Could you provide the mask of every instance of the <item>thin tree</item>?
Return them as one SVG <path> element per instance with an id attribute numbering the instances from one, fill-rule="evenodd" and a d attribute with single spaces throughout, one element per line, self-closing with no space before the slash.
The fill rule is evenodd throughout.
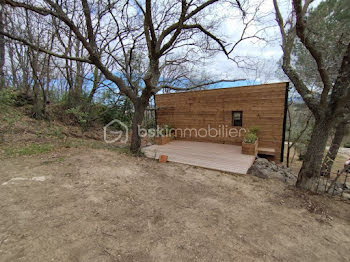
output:
<path id="1" fill-rule="evenodd" d="M 4 69 L 5 63 L 5 37 L 2 35 L 0 35 L 0 89 L 4 88 L 5 84 L 5 71 L 4 73 L 5 67 Z M 4 19 L 5 21 L 5 9 L 4 5 L 0 2 L 0 31 L 4 31 L 5 24 Z"/>
<path id="2" fill-rule="evenodd" d="M 313 1 L 307 0 L 304 2 L 300 0 L 293 0 L 293 12 L 285 22 L 278 6 L 277 0 L 273 0 L 276 16 L 276 20 L 280 29 L 282 39 L 283 61 L 282 68 L 285 73 L 293 83 L 296 89 L 314 116 L 315 122 L 311 137 L 303 163 L 298 176 L 297 186 L 306 189 L 314 189 L 316 180 L 320 173 L 323 156 L 330 131 L 337 119 L 343 115 L 346 104 L 350 98 L 350 43 L 340 43 L 345 46 L 338 53 L 340 63 L 335 79 L 331 77 L 333 72 L 330 72 L 326 63 L 326 52 L 329 47 L 324 45 L 329 43 L 323 42 L 321 37 L 310 29 L 310 24 L 308 14 L 310 3 Z M 313 92 L 300 75 L 295 68 L 292 58 L 292 52 L 296 42 L 298 42 L 304 48 L 305 48 L 316 66 L 315 74 L 318 74 L 322 83 L 320 92 Z M 338 43 L 338 39 L 333 39 L 333 46 L 336 47 Z M 324 19 L 318 22 L 325 24 Z"/>
<path id="3" fill-rule="evenodd" d="M 16 35 L 16 32 L 1 31 L 0 34 L 29 46 L 41 52 L 60 58 L 93 64 L 104 74 L 105 78 L 114 83 L 122 93 L 128 97 L 134 106 L 134 115 L 132 125 L 131 151 L 135 153 L 139 151 L 141 143 L 140 137 L 137 131 L 143 120 L 145 110 L 148 105 L 150 97 L 163 88 L 159 83 L 164 68 L 179 61 L 179 57 L 187 56 L 187 52 L 183 55 L 180 50 L 195 51 L 200 52 L 201 49 L 214 50 L 221 50 L 228 56 L 238 44 L 245 39 L 246 30 L 242 33 L 243 37 L 229 48 L 219 37 L 214 34 L 215 24 L 205 19 L 206 15 L 211 14 L 207 10 L 219 2 L 218 0 L 196 1 L 168 1 L 164 2 L 147 0 L 143 2 L 119 1 L 103 1 L 89 2 L 85 0 L 71 2 L 46 0 L 42 2 L 30 1 L 22 2 L 10 0 L 4 0 L 4 4 L 13 8 L 25 9 L 45 17 L 49 16 L 59 22 L 59 29 L 61 33 L 71 30 L 76 38 L 84 48 L 84 55 L 75 56 L 62 52 L 62 46 L 57 45 L 55 51 L 51 51 Z M 139 64 L 145 68 L 141 78 L 133 73 L 133 67 L 137 61 L 137 52 L 144 58 Z M 232 4 L 241 12 L 241 4 L 235 0 Z M 113 66 L 105 66 L 113 60 Z M 76 12 L 71 12 L 73 7 Z M 213 47 L 214 43 L 217 47 Z"/>

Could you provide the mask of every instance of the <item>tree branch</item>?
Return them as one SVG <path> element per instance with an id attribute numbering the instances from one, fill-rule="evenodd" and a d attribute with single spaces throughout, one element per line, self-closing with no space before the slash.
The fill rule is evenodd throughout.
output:
<path id="1" fill-rule="evenodd" d="M 97 48 L 94 34 L 93 29 L 91 17 L 91 13 L 90 8 L 88 4 L 87 0 L 81 0 L 83 8 L 83 10 L 85 18 L 88 35 L 89 42 L 90 42 L 93 48 L 96 51 Z"/>
<path id="2" fill-rule="evenodd" d="M 229 52 L 227 52 L 226 48 L 222 41 L 217 37 L 210 32 L 204 28 L 199 24 L 195 24 L 193 25 L 184 25 L 183 28 L 186 29 L 197 29 L 199 30 L 212 39 L 219 45 L 224 53 L 227 57 L 229 56 Z"/>
<path id="3" fill-rule="evenodd" d="M 70 59 L 75 61 L 87 62 L 91 64 L 95 64 L 105 76 L 109 80 L 115 83 L 122 92 L 125 93 L 134 103 L 136 100 L 136 93 L 131 89 L 126 86 L 123 79 L 113 74 L 100 60 L 100 56 L 93 45 L 93 41 L 91 42 L 87 41 L 86 37 L 81 33 L 79 29 L 73 22 L 65 13 L 60 6 L 56 3 L 50 0 L 44 0 L 54 11 L 47 9 L 17 2 L 10 0 L 4 0 L 6 4 L 8 4 L 14 7 L 18 7 L 30 10 L 44 16 L 49 15 L 57 18 L 64 23 L 70 28 L 77 38 L 83 45 L 88 52 L 90 56 L 88 60 L 82 59 Z M 43 52 L 44 50 L 38 46 L 34 45 L 23 39 L 21 42 L 35 49 Z M 51 55 L 61 58 L 69 59 L 71 57 L 64 55 L 60 55 L 53 53 Z M 90 34 L 92 26 L 90 23 Z M 12 35 L 7 34 L 9 38 Z M 91 14 L 86 14 L 89 16 Z"/>
<path id="4" fill-rule="evenodd" d="M 185 0 L 182 0 L 182 8 L 180 17 L 178 22 L 169 27 L 161 33 L 157 45 L 157 49 L 159 49 L 159 55 L 163 55 L 165 51 L 170 48 L 180 34 L 182 29 L 183 29 L 183 25 L 185 21 L 185 16 L 188 9 L 188 7 Z M 175 28 L 176 30 L 173 35 L 168 42 L 161 47 L 162 42 L 166 36 L 170 34 Z"/>
<path id="5" fill-rule="evenodd" d="M 285 73 L 293 83 L 296 89 L 301 96 L 308 107 L 316 117 L 319 115 L 318 104 L 314 98 L 311 91 L 310 91 L 296 71 L 291 65 L 291 54 L 294 43 L 295 35 L 295 27 L 291 25 L 291 28 L 286 33 L 284 26 L 284 22 L 278 5 L 277 0 L 273 0 L 275 11 L 276 20 L 281 32 L 282 38 L 283 61 L 282 68 Z"/>
<path id="6" fill-rule="evenodd" d="M 306 0 L 303 8 L 301 0 L 293 0 L 293 4 L 296 15 L 296 33 L 301 41 L 314 59 L 317 65 L 318 71 L 322 80 L 324 87 L 321 96 L 320 104 L 323 105 L 327 102 L 328 94 L 332 87 L 332 84 L 328 73 L 326 67 L 323 56 L 321 50 L 318 50 L 315 43 L 306 32 L 307 23 L 307 19 L 305 15 L 309 5 L 313 0 Z"/>
<path id="7" fill-rule="evenodd" d="M 67 59 L 80 62 L 85 62 L 91 64 L 92 64 L 92 62 L 89 58 L 74 57 L 62 54 L 58 54 L 46 49 L 36 45 L 22 38 L 11 35 L 5 32 L 0 31 L 0 35 L 3 35 L 8 38 L 12 40 L 14 40 L 28 46 L 33 49 L 53 56 L 59 58 Z"/>
<path id="8" fill-rule="evenodd" d="M 334 87 L 333 91 L 331 95 L 330 108 L 332 113 L 340 114 L 349 110 L 350 104 L 350 48 L 350 42 L 347 47 L 346 53 L 344 55 L 340 69 Z"/>

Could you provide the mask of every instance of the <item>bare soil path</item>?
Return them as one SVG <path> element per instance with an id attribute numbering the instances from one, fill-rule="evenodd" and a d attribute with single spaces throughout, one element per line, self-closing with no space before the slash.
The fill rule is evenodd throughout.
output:
<path id="1" fill-rule="evenodd" d="M 0 160 L 0 261 L 185 261 L 350 261 L 350 204 L 346 202 L 322 196 L 305 194 L 274 180 L 264 180 L 249 176 L 233 175 L 172 163 L 160 164 L 153 160 L 135 157 L 103 149 L 71 148 L 44 154 Z"/>

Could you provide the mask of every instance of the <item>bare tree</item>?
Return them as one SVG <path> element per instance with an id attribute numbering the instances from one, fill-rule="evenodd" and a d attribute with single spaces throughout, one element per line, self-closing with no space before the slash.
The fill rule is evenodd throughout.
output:
<path id="1" fill-rule="evenodd" d="M 342 117 L 346 103 L 350 100 L 350 42 L 344 43 L 344 48 L 339 50 L 338 54 L 340 63 L 336 76 L 332 78 L 332 72 L 328 69 L 325 56 L 325 44 L 320 37 L 317 37 L 317 32 L 313 32 L 310 28 L 308 17 L 309 6 L 312 1 L 308 0 L 304 2 L 300 0 L 293 0 L 293 12 L 285 22 L 278 6 L 277 0 L 273 0 L 276 14 L 276 19 L 279 26 L 282 38 L 283 60 L 282 68 L 285 73 L 293 83 L 296 89 L 314 116 L 315 122 L 312 134 L 302 166 L 300 170 L 297 182 L 298 187 L 306 189 L 314 189 L 316 178 L 320 175 L 320 171 L 324 152 L 329 134 L 332 127 L 338 119 Z M 300 75 L 295 68 L 292 58 L 292 52 L 296 41 L 309 52 L 308 53 L 315 63 L 318 75 L 321 81 L 320 92 L 313 92 Z M 332 40 L 338 43 L 337 39 Z"/>
<path id="2" fill-rule="evenodd" d="M 46 104 L 48 100 L 47 94 L 49 90 L 52 72 L 51 62 L 52 55 L 35 50 L 19 44 L 8 44 L 9 55 L 12 72 L 12 83 L 14 87 L 17 87 L 20 92 L 22 97 L 27 96 L 27 98 L 31 97 L 31 89 L 33 94 L 32 99 L 33 104 L 32 113 L 32 117 L 39 119 L 45 117 L 46 111 Z M 33 43 L 44 45 L 48 50 L 52 50 L 55 37 L 54 32 L 51 32 L 45 24 L 41 24 L 39 15 L 33 14 L 30 15 L 28 11 L 20 12 L 16 12 L 16 16 L 8 16 L 8 21 L 7 28 L 16 32 Z"/>
<path id="3" fill-rule="evenodd" d="M 84 50 L 80 55 L 66 53 L 63 44 L 57 43 L 53 51 L 19 36 L 15 32 L 1 31 L 0 33 L 8 38 L 22 43 L 36 50 L 56 57 L 95 65 L 106 78 L 117 86 L 121 93 L 125 94 L 131 101 L 134 107 L 134 116 L 132 124 L 133 133 L 131 143 L 131 152 L 139 152 L 141 141 L 137 131 L 142 122 L 145 109 L 148 105 L 150 97 L 163 88 L 159 83 L 163 70 L 168 66 L 175 64 L 182 60 L 187 62 L 197 53 L 204 49 L 214 52 L 221 50 L 228 56 L 237 44 L 245 39 L 244 36 L 230 47 L 215 34 L 216 23 L 204 18 L 210 14 L 210 8 L 219 3 L 219 0 L 195 1 L 154 1 L 148 0 L 144 2 L 120 1 L 95 1 L 89 2 L 85 0 L 77 1 L 57 1 L 45 0 L 39 3 L 35 1 L 22 1 L 4 0 L 5 5 L 14 8 L 24 9 L 39 14 L 44 17 L 50 17 L 56 21 L 58 34 L 62 36 L 69 31 L 73 32 L 74 38 L 80 42 Z M 241 11 L 241 5 L 237 0 L 231 4 Z M 133 69 L 139 66 L 139 70 Z"/>
<path id="4" fill-rule="evenodd" d="M 10 73 L 11 77 L 9 79 L 9 85 L 12 86 L 19 91 L 28 95 L 30 91 L 32 83 L 31 82 L 31 72 L 29 58 L 27 54 L 29 48 L 18 43 L 7 41 L 7 47 L 10 66 Z"/>

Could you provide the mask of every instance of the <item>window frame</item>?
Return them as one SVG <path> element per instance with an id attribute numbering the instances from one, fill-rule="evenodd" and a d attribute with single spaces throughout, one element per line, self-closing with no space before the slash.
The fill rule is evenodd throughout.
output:
<path id="1" fill-rule="evenodd" d="M 239 127 L 243 127 L 243 111 L 232 111 L 232 126 Z M 235 120 L 234 117 L 235 113 L 239 113 L 240 114 L 240 123 L 241 121 L 240 125 L 236 125 L 235 122 L 235 121 L 239 121 L 239 120 Z"/>

